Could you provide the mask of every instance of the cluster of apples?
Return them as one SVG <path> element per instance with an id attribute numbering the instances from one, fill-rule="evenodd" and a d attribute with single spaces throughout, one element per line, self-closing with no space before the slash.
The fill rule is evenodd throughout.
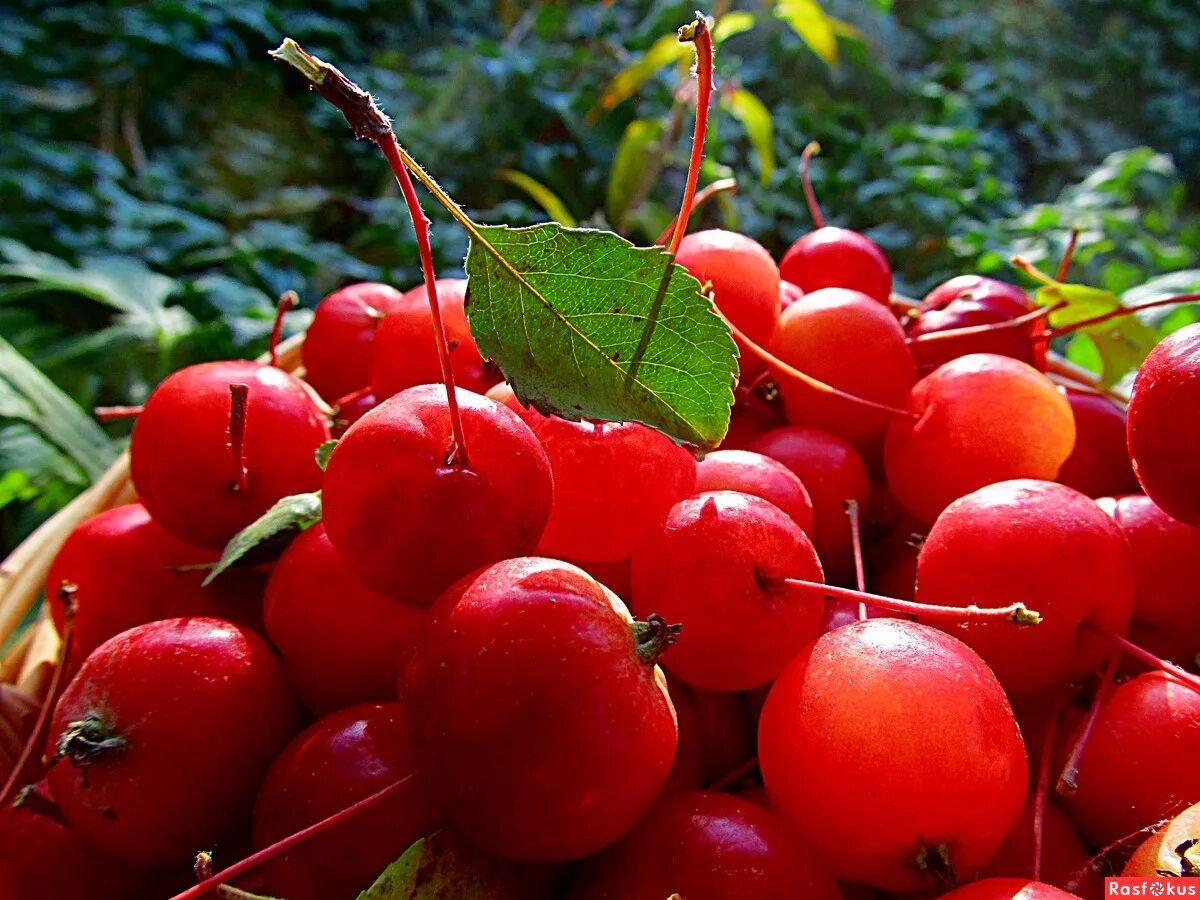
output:
<path id="1" fill-rule="evenodd" d="M 720 230 L 686 236 L 677 255 L 732 326 L 742 354 L 731 428 L 723 446 L 700 459 L 643 424 L 570 421 L 526 409 L 474 345 L 465 280 L 438 279 L 434 307 L 424 290 L 353 284 L 321 302 L 303 345 L 303 379 L 268 364 L 222 360 L 173 373 L 137 413 L 130 458 L 138 500 L 81 524 L 58 553 L 45 588 L 65 649 L 43 762 L 17 774 L 33 783 L 0 812 L 0 898 L 201 897 L 226 880 L 239 890 L 296 900 L 353 898 L 413 842 L 431 834 L 483 897 L 668 900 L 914 896 L 998 900 L 1099 896 L 1098 876 L 1128 857 L 1132 874 L 1196 874 L 1200 680 L 1188 673 L 1200 644 L 1191 553 L 1200 551 L 1200 325 L 1175 333 L 1146 359 L 1127 410 L 1093 386 L 1064 387 L 1048 376 L 1046 316 L 1018 287 L 974 275 L 950 280 L 914 307 L 896 300 L 885 255 L 862 234 L 822 225 L 796 242 L 778 265 L 752 238 Z M 285 541 L 266 541 L 207 585 L 205 576 L 224 546 L 283 497 L 320 491 L 321 521 Z"/>

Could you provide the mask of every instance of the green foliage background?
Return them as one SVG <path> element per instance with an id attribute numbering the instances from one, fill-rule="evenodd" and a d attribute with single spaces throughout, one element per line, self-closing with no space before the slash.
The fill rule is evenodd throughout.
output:
<path id="1" fill-rule="evenodd" d="M 369 146 L 353 143 L 339 116 L 265 55 L 287 33 L 376 92 L 406 145 L 479 220 L 522 225 L 546 219 L 545 212 L 495 170 L 515 169 L 551 191 L 580 223 L 608 226 L 605 210 L 629 204 L 629 170 L 615 199 L 608 185 L 623 134 L 668 135 L 662 173 L 618 224 L 635 241 L 652 241 L 678 201 L 690 128 L 677 68 L 665 66 L 606 115 L 593 110 L 613 76 L 689 17 L 694 4 L 619 0 L 610 3 L 354 0 L 160 0 L 58 3 L 15 0 L 0 10 L 0 460 L 0 544 L 9 547 L 79 490 L 119 448 L 122 427 L 95 428 L 74 407 L 139 402 L 168 371 L 196 360 L 262 351 L 277 294 L 295 288 L 308 307 L 348 280 L 379 279 L 407 286 L 419 277 L 415 250 L 395 186 Z M 796 164 L 804 144 L 818 138 L 825 149 L 813 169 L 828 220 L 864 230 L 889 252 L 901 289 L 917 294 L 948 275 L 977 270 L 1013 278 L 1005 260 L 1015 251 L 1038 263 L 1058 256 L 1070 226 L 1084 229 L 1074 280 L 1142 299 L 1195 288 L 1200 236 L 1196 200 L 1200 177 L 1200 16 L 1194 0 L 1024 0 L 1020 2 L 825 0 L 821 7 L 859 32 L 837 40 L 838 62 L 830 66 L 762 2 L 718 3 L 756 16 L 755 26 L 721 44 L 716 72 L 727 102 L 717 113 L 704 179 L 736 175 L 740 193 L 705 210 L 703 224 L 742 228 L 778 254 L 808 226 Z M 728 101 L 739 88 L 762 102 L 769 114 L 775 171 L 763 172 L 761 120 L 757 146 Z M 435 248 L 443 271 L 461 268 L 466 238 L 433 209 Z M 1071 352 L 1099 368 L 1096 350 L 1083 341 Z M 1154 326 L 1175 327 L 1196 316 L 1182 309 Z M 289 328 L 303 327 L 308 312 L 291 313 Z"/>

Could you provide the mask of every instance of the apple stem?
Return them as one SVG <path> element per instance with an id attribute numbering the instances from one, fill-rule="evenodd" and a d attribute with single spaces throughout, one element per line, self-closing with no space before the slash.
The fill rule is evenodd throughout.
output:
<path id="1" fill-rule="evenodd" d="M 1038 775 L 1034 799 L 1032 823 L 1033 841 L 1033 854 L 1031 876 L 1034 881 L 1040 881 L 1043 869 L 1045 818 L 1050 789 L 1050 780 L 1054 749 L 1058 727 L 1066 702 L 1065 698 L 1057 703 L 1046 725 L 1040 749 Z"/>
<path id="2" fill-rule="evenodd" d="M 93 412 L 94 417 L 100 422 L 109 422 L 137 418 L 144 410 L 144 406 L 139 405 L 135 406 L 102 406 L 94 407 Z"/>
<path id="3" fill-rule="evenodd" d="M 705 16 L 698 15 L 695 20 L 679 29 L 678 40 L 682 43 L 693 43 L 696 55 L 697 100 L 695 126 L 686 182 L 680 210 L 675 222 L 674 231 L 667 249 L 673 257 L 677 252 L 691 215 L 704 151 L 713 83 L 714 47 Z"/>
<path id="4" fill-rule="evenodd" d="M 639 657 L 645 664 L 653 666 L 667 649 L 675 643 L 683 628 L 681 624 L 670 625 L 661 615 L 651 614 L 643 621 L 634 621 L 631 626 L 635 643 L 635 649 Z"/>
<path id="5" fill-rule="evenodd" d="M 1034 323 L 1051 313 L 1066 307 L 1068 303 L 1064 300 L 1048 306 L 1037 308 L 1017 317 L 1001 321 L 925 333 L 908 339 L 909 344 L 934 342 L 942 340 L 972 336 L 1017 328 Z M 1031 341 L 1039 339 L 1040 335 L 1032 335 Z"/>
<path id="6" fill-rule="evenodd" d="M 352 82 L 337 68 L 308 53 L 291 38 L 285 38 L 279 47 L 270 52 L 271 56 L 293 67 L 304 76 L 321 96 L 341 111 L 357 138 L 370 140 L 377 145 L 389 164 L 400 187 L 414 228 L 425 286 L 430 304 L 442 377 L 446 390 L 454 445 L 447 461 L 465 467 L 469 464 L 463 426 L 456 396 L 445 331 L 437 298 L 428 220 L 420 206 L 409 172 L 413 173 L 462 226 L 474 237 L 479 235 L 479 228 L 422 167 L 399 144 L 389 119 L 376 104 L 370 94 Z"/>
<path id="7" fill-rule="evenodd" d="M 59 590 L 59 595 L 64 601 L 64 624 L 60 642 L 57 664 L 54 668 L 44 699 L 31 732 L 24 743 L 8 777 L 0 791 L 0 809 L 7 803 L 23 771 L 35 752 L 35 748 L 44 745 L 43 735 L 47 727 L 56 704 L 57 695 L 65 680 L 65 671 L 68 667 L 75 618 L 76 606 L 74 598 L 77 588 L 73 585 L 64 584 Z"/>
<path id="8" fill-rule="evenodd" d="M 823 583 L 794 578 L 778 578 L 759 576 L 760 584 L 766 589 L 779 585 L 809 593 L 822 594 L 823 598 L 865 603 L 871 606 L 907 615 L 913 615 L 928 619 L 963 623 L 993 620 L 1003 620 L 1022 626 L 1037 625 L 1041 620 L 1040 614 L 1027 608 L 1023 603 L 1015 603 L 1005 607 L 984 608 L 973 605 L 964 607 L 935 605 L 898 599 Z"/>
<path id="9" fill-rule="evenodd" d="M 755 355 L 779 372 L 820 392 L 841 398 L 856 404 L 880 410 L 897 416 L 906 417 L 916 421 L 920 417 L 913 412 L 870 400 L 841 390 L 796 369 L 757 344 L 728 319 L 714 304 L 712 308 L 715 313 L 722 318 L 733 335 Z"/>
<path id="10" fill-rule="evenodd" d="M 1087 860 L 1083 866 L 1073 872 L 1069 880 L 1063 885 L 1063 889 L 1071 893 L 1078 892 L 1084 880 L 1091 874 L 1100 872 L 1100 864 L 1113 854 L 1134 844 L 1134 842 L 1140 843 L 1146 837 L 1155 832 L 1170 821 L 1170 817 L 1159 820 L 1138 830 L 1119 838 L 1106 846 Z"/>
<path id="11" fill-rule="evenodd" d="M 848 499 L 843 502 L 845 512 L 850 525 L 855 572 L 855 582 L 858 592 L 865 592 L 865 576 L 861 538 L 860 511 L 857 500 Z M 857 605 L 857 621 L 865 621 L 867 617 L 867 610 L 866 603 L 860 599 Z"/>
<path id="12" fill-rule="evenodd" d="M 699 191 L 696 195 L 690 212 L 694 213 L 712 198 L 724 193 L 737 193 L 737 181 L 733 178 L 726 178 L 715 181 Z M 672 235 L 676 227 L 678 220 L 678 215 L 668 225 L 655 241 L 655 245 L 665 245 Z"/>
<path id="13" fill-rule="evenodd" d="M 295 308 L 299 302 L 298 294 L 292 290 L 288 290 L 281 295 L 277 305 L 268 346 L 269 366 L 279 368 L 278 353 L 278 347 L 281 340 L 284 317 L 287 312 Z"/>
<path id="14" fill-rule="evenodd" d="M 1063 326 L 1059 328 L 1047 330 L 1038 335 L 1037 339 L 1047 341 L 1121 317 L 1133 314 L 1148 309 L 1179 304 L 1200 302 L 1200 295 L 1195 293 L 1176 296 L 1129 307 L 1121 307 L 1099 315 Z"/>
<path id="15" fill-rule="evenodd" d="M 377 806 L 400 793 L 418 774 L 415 770 L 370 795 L 246 857 L 169 899 L 172 900 L 196 900 L 216 889 L 223 883 L 239 876 L 255 868 L 262 863 L 285 853 L 295 846 L 320 834 L 359 814 Z"/>
<path id="16" fill-rule="evenodd" d="M 1112 687 L 1116 669 L 1120 659 L 1120 653 L 1114 653 L 1106 664 L 1084 723 L 1072 747 L 1063 769 L 1056 783 L 1056 792 L 1063 796 L 1072 796 L 1078 788 L 1079 765 L 1088 741 L 1097 721 L 1104 700 Z"/>
<path id="17" fill-rule="evenodd" d="M 1125 637 L 1097 626 L 1089 620 L 1083 623 L 1094 632 L 1108 639 L 1119 651 L 1140 661 L 1149 667 L 1166 673 L 1192 689 L 1200 692 L 1200 677 L 1188 672 L 1181 667 L 1160 657 L 1136 644 Z"/>
<path id="18" fill-rule="evenodd" d="M 388 161 L 401 188 L 416 235 L 423 277 L 430 308 L 442 379 L 445 387 L 455 449 L 450 461 L 463 467 L 469 466 L 464 429 L 458 404 L 446 333 L 437 293 L 428 222 L 415 191 L 415 186 L 399 153 L 399 144 L 389 128 L 388 139 L 379 139 L 378 144 Z"/>
<path id="19" fill-rule="evenodd" d="M 245 450 L 244 446 L 249 386 L 242 383 L 231 383 L 229 387 L 230 395 L 229 444 L 234 470 L 234 478 L 231 484 L 231 490 L 245 492 L 248 488 L 248 473 L 245 458 Z"/>
<path id="20" fill-rule="evenodd" d="M 755 770 L 759 764 L 758 756 L 753 756 L 740 763 L 724 774 L 720 776 L 704 789 L 710 791 L 723 791 L 731 785 Z"/>
<path id="21" fill-rule="evenodd" d="M 800 161 L 802 185 L 807 205 L 816 228 L 822 228 L 826 225 L 817 201 L 811 181 L 810 170 L 810 159 L 821 152 L 821 147 L 818 141 L 812 141 L 807 144 L 802 153 Z"/>
<path id="22" fill-rule="evenodd" d="M 1081 230 L 1077 227 L 1071 227 L 1067 243 L 1056 274 L 1056 280 L 1060 282 L 1065 281 L 1071 265 Z"/>

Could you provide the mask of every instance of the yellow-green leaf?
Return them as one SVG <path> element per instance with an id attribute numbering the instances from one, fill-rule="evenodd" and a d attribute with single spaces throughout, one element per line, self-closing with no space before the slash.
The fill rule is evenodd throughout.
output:
<path id="1" fill-rule="evenodd" d="M 610 110 L 632 95 L 649 78 L 662 68 L 689 60 L 693 57 L 693 50 L 690 44 L 681 43 L 675 34 L 661 36 L 649 49 L 646 53 L 619 71 L 597 102 L 596 110 L 603 111 Z"/>
<path id="2" fill-rule="evenodd" d="M 1156 330 L 1131 314 L 1080 329 L 1069 346 L 1068 356 L 1072 361 L 1081 360 L 1094 369 L 1095 361 L 1099 359 L 1101 380 L 1106 385 L 1115 384 L 1127 373 L 1138 366 L 1160 338 Z M 1102 289 L 1076 284 L 1047 284 L 1037 290 L 1036 298 L 1039 305 L 1051 305 L 1065 300 L 1069 305 L 1050 314 L 1051 324 L 1055 327 L 1068 326 L 1120 308 L 1122 304 L 1116 294 Z"/>
<path id="3" fill-rule="evenodd" d="M 576 220 L 559 197 L 547 187 L 527 174 L 511 169 L 503 168 L 495 171 L 496 177 L 518 188 L 527 194 L 549 215 L 551 219 L 569 227 L 576 226 Z"/>
<path id="4" fill-rule="evenodd" d="M 760 172 L 760 182 L 765 185 L 769 182 L 775 167 L 775 157 L 773 145 L 773 128 L 771 114 L 765 105 L 752 93 L 744 89 L 737 89 L 722 99 L 723 104 L 742 124 L 758 160 Z"/>
<path id="5" fill-rule="evenodd" d="M 836 33 L 832 21 L 815 0 L 779 0 L 775 7 L 775 15 L 787 23 L 814 53 L 828 65 L 833 66 L 837 64 L 838 54 Z"/>
<path id="6" fill-rule="evenodd" d="M 733 36 L 749 31 L 755 25 L 755 16 L 751 13 L 744 11 L 732 11 L 722 16 L 715 24 L 711 32 L 713 43 L 719 44 Z"/>
<path id="7" fill-rule="evenodd" d="M 616 150 L 607 186 L 605 210 L 608 221 L 615 229 L 622 230 L 633 199 L 641 183 L 650 160 L 650 149 L 662 139 L 665 126 L 659 119 L 639 119 L 628 123 Z"/>

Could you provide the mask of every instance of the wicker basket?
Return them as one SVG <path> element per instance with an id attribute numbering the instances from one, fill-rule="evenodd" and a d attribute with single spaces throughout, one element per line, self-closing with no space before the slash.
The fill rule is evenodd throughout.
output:
<path id="1" fill-rule="evenodd" d="M 48 570 L 64 541 L 80 523 L 104 510 L 133 501 L 136 497 L 130 478 L 129 453 L 123 453 L 98 480 L 29 536 L 0 565 L 0 645 L 6 644 L 41 597 Z M 44 607 L 36 622 L 17 639 L 0 660 L 0 683 L 13 684 L 31 697 L 43 699 L 58 661 L 60 640 Z M 278 367 L 293 374 L 301 374 L 300 352 L 303 340 L 302 333 L 279 345 L 277 359 Z M 264 355 L 258 362 L 270 361 Z"/>

